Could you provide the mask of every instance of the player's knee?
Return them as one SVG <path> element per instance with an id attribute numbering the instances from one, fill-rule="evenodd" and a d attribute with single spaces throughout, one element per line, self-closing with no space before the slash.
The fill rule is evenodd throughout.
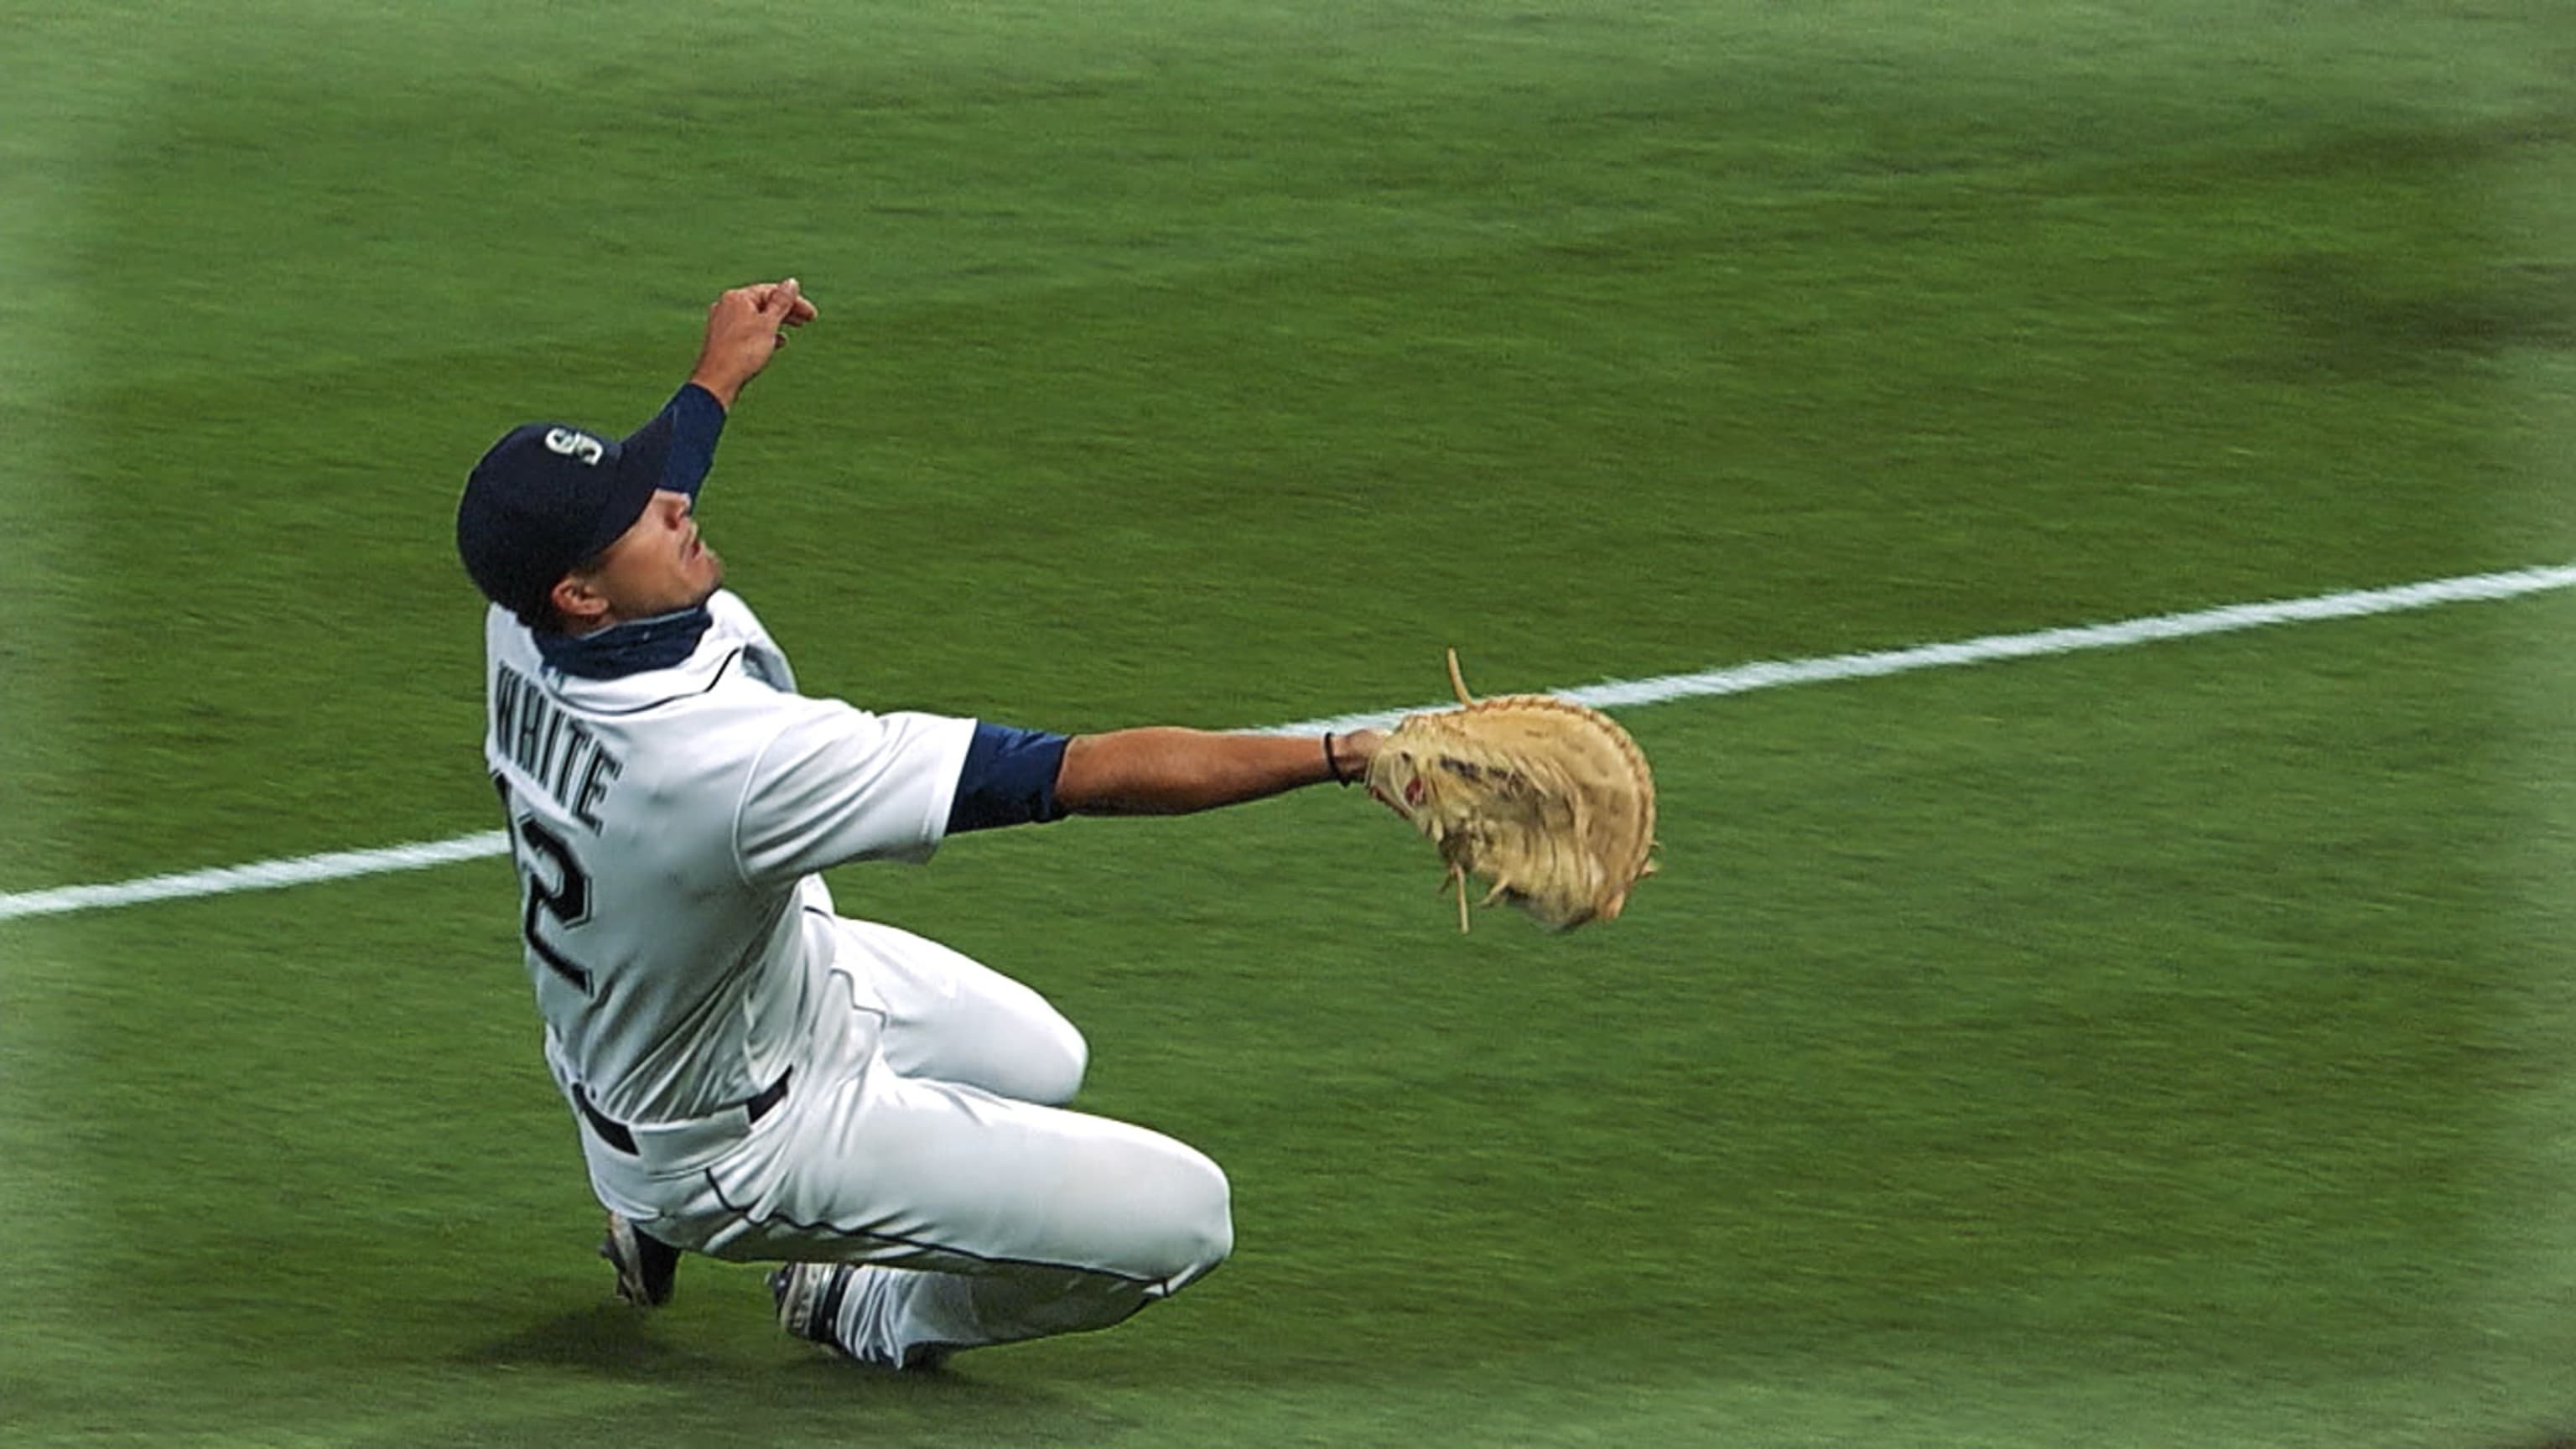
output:
<path id="1" fill-rule="evenodd" d="M 1021 1065 L 1029 1078 L 1023 1099 L 1046 1105 L 1063 1106 L 1077 1096 L 1088 1067 L 1088 1045 L 1080 1030 L 1060 1016 L 1055 1017 L 1054 1029 L 1045 1033 L 1037 1049 Z"/>
<path id="2" fill-rule="evenodd" d="M 1234 1239 L 1230 1202 L 1230 1185 L 1223 1171 L 1211 1160 L 1193 1151 L 1191 1169 L 1183 1175 L 1167 1207 L 1165 1248 L 1170 1260 L 1164 1277 L 1167 1291 L 1175 1291 L 1216 1268 L 1231 1254 Z"/>
<path id="3" fill-rule="evenodd" d="M 989 1044 L 982 1063 L 968 1081 L 1016 1100 L 1046 1106 L 1065 1106 L 1077 1096 L 1088 1066 L 1088 1045 L 1078 1029 L 1052 1010 L 1026 1014 L 1008 1034 Z"/>

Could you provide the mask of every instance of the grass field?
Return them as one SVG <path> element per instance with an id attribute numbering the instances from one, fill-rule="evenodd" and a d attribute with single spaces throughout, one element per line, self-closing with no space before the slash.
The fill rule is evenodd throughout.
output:
<path id="1" fill-rule="evenodd" d="M 478 751 L 479 606 L 450 549 L 455 490 L 486 443 L 530 415 L 631 427 L 680 379 L 716 288 L 792 272 L 825 311 L 736 415 L 701 516 L 810 689 L 1057 728 L 1266 724 L 1438 698 L 1443 644 L 1495 693 L 2009 632 L 2576 560 L 2576 15 L 2541 0 L 2050 0 L 1098 5 L 0 3 L 1 894 L 493 829 Z M 0 1443 L 34 1445 L 2220 1445 L 2518 1449 L 2576 1433 L 2575 596 L 2527 599 L 1627 710 L 1664 786 L 1666 869 L 1617 925 L 1553 941 L 1497 915 L 1457 937 L 1427 854 L 1386 816 L 1329 790 L 1178 823 L 1084 822 L 956 842 L 931 869 L 842 872 L 843 907 L 932 933 L 1046 990 L 1093 1041 L 1089 1105 L 1197 1143 L 1233 1174 L 1240 1249 L 1223 1273 L 1115 1332 L 970 1355 L 932 1378 L 849 1369 L 777 1334 L 757 1272 L 693 1261 L 673 1309 L 648 1321 L 610 1303 L 572 1129 L 539 1065 L 506 868 L 494 862 L 0 924 Z"/>

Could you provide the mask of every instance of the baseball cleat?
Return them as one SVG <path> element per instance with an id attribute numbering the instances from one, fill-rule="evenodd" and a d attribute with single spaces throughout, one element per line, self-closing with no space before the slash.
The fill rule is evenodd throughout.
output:
<path id="1" fill-rule="evenodd" d="M 660 1308 L 669 1302 L 674 1292 L 679 1250 L 637 1231 L 632 1222 L 613 1211 L 607 1217 L 607 1232 L 597 1252 L 616 1269 L 615 1292 L 620 1299 L 643 1308 Z"/>
<path id="2" fill-rule="evenodd" d="M 841 1264 L 796 1263 L 773 1270 L 768 1279 L 780 1326 L 793 1336 L 838 1348 L 834 1332 L 850 1268 Z"/>

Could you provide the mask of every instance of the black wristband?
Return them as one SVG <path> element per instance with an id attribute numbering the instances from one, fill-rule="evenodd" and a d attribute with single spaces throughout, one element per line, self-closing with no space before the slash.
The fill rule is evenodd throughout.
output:
<path id="1" fill-rule="evenodd" d="M 1329 772 L 1333 782 L 1346 788 L 1354 782 L 1354 777 L 1347 775 L 1341 770 L 1333 748 L 1334 732 L 1327 732 L 1323 738 L 1323 749 Z"/>

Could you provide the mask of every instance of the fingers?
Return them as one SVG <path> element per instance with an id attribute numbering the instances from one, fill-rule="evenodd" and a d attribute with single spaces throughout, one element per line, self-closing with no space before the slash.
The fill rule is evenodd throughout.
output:
<path id="1" fill-rule="evenodd" d="M 791 278 L 768 287 L 760 303 L 760 315 L 773 328 L 774 347 L 783 347 L 790 341 L 787 329 L 800 327 L 817 315 L 815 306 L 801 296 L 801 286 L 796 279 Z"/>
<path id="2" fill-rule="evenodd" d="M 776 282 L 751 284 L 726 290 L 709 306 L 705 338 L 691 380 L 708 389 L 729 410 L 744 384 L 763 370 L 776 351 L 786 343 L 789 328 L 800 327 L 818 315 L 815 306 L 803 296 L 800 282 L 792 278 Z"/>
<path id="3" fill-rule="evenodd" d="M 710 318 L 738 316 L 746 312 L 773 325 L 800 326 L 819 315 L 815 305 L 802 294 L 800 281 L 790 278 L 779 282 L 753 284 L 726 290 L 709 307 Z"/>
<path id="4" fill-rule="evenodd" d="M 814 304 L 803 296 L 800 282 L 793 277 L 782 281 L 743 289 L 754 294 L 755 309 L 774 324 L 781 326 L 801 326 L 819 315 Z"/>

